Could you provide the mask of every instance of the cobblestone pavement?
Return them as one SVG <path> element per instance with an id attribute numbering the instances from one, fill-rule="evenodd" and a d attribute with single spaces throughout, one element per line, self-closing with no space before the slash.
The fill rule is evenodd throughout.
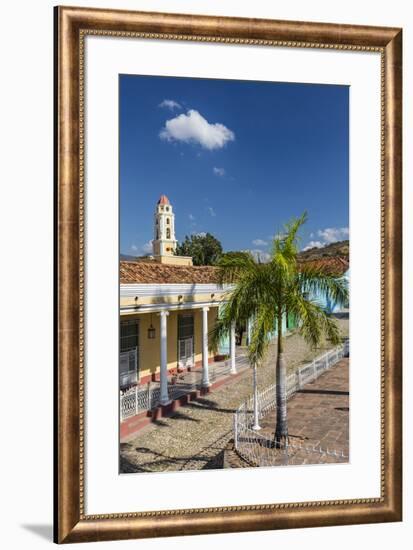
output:
<path id="1" fill-rule="evenodd" d="M 219 458 L 232 436 L 233 411 L 252 393 L 252 372 L 248 369 L 230 383 L 182 407 L 172 417 L 159 419 L 141 430 L 133 439 L 120 444 L 120 471 L 124 473 L 192 470 L 219 467 Z M 294 370 L 330 347 L 327 343 L 313 351 L 298 334 L 292 334 L 285 339 L 285 351 L 288 370 Z M 274 383 L 276 352 L 275 341 L 270 346 L 265 363 L 258 371 L 258 383 L 260 389 Z M 338 319 L 343 336 L 348 336 L 348 318 Z"/>

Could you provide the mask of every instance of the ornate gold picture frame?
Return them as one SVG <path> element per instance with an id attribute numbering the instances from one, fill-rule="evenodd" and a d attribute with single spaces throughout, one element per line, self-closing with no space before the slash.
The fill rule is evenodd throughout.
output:
<path id="1" fill-rule="evenodd" d="M 400 521 L 402 513 L 402 209 L 402 29 L 283 21 L 58 7 L 55 11 L 55 415 L 55 542 L 62 543 L 286 528 Z M 85 343 L 84 320 L 85 285 L 84 262 L 85 232 L 84 198 L 85 194 L 84 89 L 85 37 L 95 35 L 164 40 L 213 42 L 294 48 L 349 50 L 380 53 L 381 59 L 381 295 L 381 383 L 381 496 L 377 498 L 238 506 L 128 513 L 113 513 L 105 515 L 87 515 L 85 511 L 85 485 L 84 462 L 85 427 L 84 358 Z"/>

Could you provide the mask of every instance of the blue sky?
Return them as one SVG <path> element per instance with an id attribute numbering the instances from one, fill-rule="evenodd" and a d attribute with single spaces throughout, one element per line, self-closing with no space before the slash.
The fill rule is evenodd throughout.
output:
<path id="1" fill-rule="evenodd" d="M 140 255 L 150 252 L 153 233 L 153 214 L 156 202 L 161 194 L 168 195 L 175 212 L 176 237 L 179 241 L 191 233 L 210 232 L 222 242 L 224 250 L 253 250 L 265 257 L 270 247 L 271 237 L 282 228 L 282 224 L 306 210 L 309 218 L 301 233 L 301 247 L 318 246 L 348 237 L 349 88 L 343 86 L 120 75 L 120 252 L 126 254 Z"/>

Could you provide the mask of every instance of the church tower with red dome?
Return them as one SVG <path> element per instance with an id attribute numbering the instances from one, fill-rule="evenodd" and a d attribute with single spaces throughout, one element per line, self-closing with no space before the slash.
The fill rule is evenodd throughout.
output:
<path id="1" fill-rule="evenodd" d="M 161 195 L 156 206 L 154 218 L 154 228 L 153 251 L 155 257 L 161 256 L 174 256 L 177 242 L 175 238 L 174 217 L 173 209 L 167 196 L 165 195 Z"/>
<path id="2" fill-rule="evenodd" d="M 175 217 L 171 203 L 166 195 L 161 195 L 156 205 L 154 217 L 154 237 L 152 243 L 155 260 L 164 263 L 175 265 L 192 265 L 192 258 L 175 255 L 177 242 L 175 235 Z"/>

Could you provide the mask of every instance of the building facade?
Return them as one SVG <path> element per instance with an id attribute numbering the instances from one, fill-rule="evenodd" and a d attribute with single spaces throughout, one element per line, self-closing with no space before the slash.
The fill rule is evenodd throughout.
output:
<path id="1" fill-rule="evenodd" d="M 208 335 L 216 320 L 219 307 L 224 301 L 228 289 L 219 284 L 217 269 L 210 266 L 192 266 L 192 258 L 176 256 L 175 222 L 172 206 L 163 194 L 156 205 L 154 225 L 153 256 L 132 261 L 120 261 L 120 390 L 151 381 L 160 381 L 162 405 L 169 401 L 167 387 L 173 376 L 195 368 L 202 368 L 202 386 L 209 387 L 209 364 L 222 358 L 209 350 Z M 235 373 L 235 325 L 229 336 L 230 345 L 228 351 Z"/>
<path id="2" fill-rule="evenodd" d="M 191 257 L 176 256 L 175 218 L 172 206 L 168 198 L 163 194 L 156 204 L 154 218 L 153 255 L 131 261 L 120 261 L 120 389 L 125 390 L 133 386 L 153 381 L 160 382 L 161 397 L 160 401 L 163 406 L 169 402 L 168 385 L 178 373 L 202 368 L 202 387 L 209 387 L 209 365 L 215 361 L 221 361 L 225 357 L 230 357 L 231 373 L 236 373 L 236 327 L 234 322 L 229 335 L 221 341 L 220 348 L 215 355 L 209 348 L 208 335 L 214 325 L 219 314 L 219 308 L 225 303 L 230 287 L 220 285 L 218 279 L 218 269 L 212 266 L 194 266 Z M 325 258 L 312 263 L 321 267 L 328 273 L 346 277 L 349 269 L 348 260 L 341 258 Z M 329 303 L 325 295 L 310 296 L 330 313 L 337 310 L 337 305 Z M 296 328 L 296 320 L 286 313 L 283 317 L 282 333 Z M 249 343 L 251 332 L 251 321 L 244 328 L 245 344 Z M 277 336 L 277 327 L 275 323 L 274 330 L 268 337 Z"/>

